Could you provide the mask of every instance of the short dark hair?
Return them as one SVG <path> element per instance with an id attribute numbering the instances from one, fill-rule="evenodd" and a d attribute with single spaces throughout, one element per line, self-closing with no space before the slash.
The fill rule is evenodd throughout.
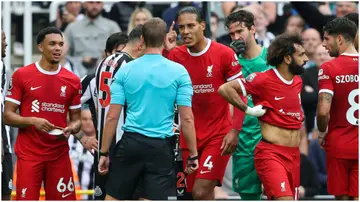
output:
<path id="1" fill-rule="evenodd" d="M 241 11 L 234 12 L 229 15 L 225 20 L 225 24 L 224 22 L 226 28 L 229 29 L 229 26 L 235 22 L 244 23 L 246 27 L 250 30 L 251 28 L 254 24 L 254 16 L 251 12 L 244 10 L 239 10 Z"/>
<path id="2" fill-rule="evenodd" d="M 349 41 L 354 42 L 355 37 L 357 32 L 357 27 L 355 23 L 347 18 L 343 17 L 339 17 L 341 18 L 336 18 L 328 22 L 323 28 L 323 32 L 333 36 L 336 35 L 342 35 L 346 41 Z"/>
<path id="3" fill-rule="evenodd" d="M 296 51 L 294 44 L 302 45 L 302 40 L 301 36 L 292 34 L 281 34 L 274 39 L 268 48 L 267 60 L 267 64 L 275 67 L 279 65 L 283 62 L 284 57 L 290 55 L 294 54 Z"/>
<path id="4" fill-rule="evenodd" d="M 47 27 L 41 30 L 38 34 L 36 39 L 37 43 L 38 44 L 42 43 L 46 36 L 46 35 L 51 34 L 57 34 L 61 35 L 62 38 L 63 36 L 61 30 L 57 28 L 52 26 L 53 27 Z"/>
<path id="5" fill-rule="evenodd" d="M 218 23 L 219 21 L 219 17 L 215 12 L 211 11 L 210 13 L 211 17 L 215 17 L 217 20 Z"/>
<path id="6" fill-rule="evenodd" d="M 204 19 L 201 12 L 196 8 L 192 6 L 189 6 L 182 8 L 178 13 L 176 17 L 177 20 L 179 16 L 183 14 L 189 13 L 191 14 L 195 14 L 196 16 L 196 20 L 200 23 L 204 21 Z"/>
<path id="7" fill-rule="evenodd" d="M 160 47 L 163 45 L 167 31 L 166 23 L 161 19 L 157 17 L 149 20 L 145 23 L 142 29 L 142 33 L 146 47 Z"/>
<path id="8" fill-rule="evenodd" d="M 143 25 L 138 25 L 134 28 L 133 28 L 129 34 L 129 40 L 127 41 L 131 42 L 134 42 L 140 40 L 140 39 L 142 35 L 142 33 Z"/>
<path id="9" fill-rule="evenodd" d="M 129 38 L 125 32 L 118 32 L 109 36 L 106 42 L 105 52 L 111 53 L 114 49 L 115 48 L 122 44 L 126 44 L 128 42 Z"/>
<path id="10" fill-rule="evenodd" d="M 346 15 L 343 17 L 347 18 L 356 24 L 357 28 L 359 26 L 358 17 L 359 19 L 359 14 L 357 13 L 350 13 Z"/>

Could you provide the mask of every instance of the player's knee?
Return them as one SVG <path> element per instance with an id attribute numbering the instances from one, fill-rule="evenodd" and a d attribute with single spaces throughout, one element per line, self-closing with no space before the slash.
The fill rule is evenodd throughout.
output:
<path id="1" fill-rule="evenodd" d="M 274 200 L 283 200 L 290 201 L 288 200 L 293 200 L 295 199 L 291 196 L 281 196 L 283 197 L 278 197 Z"/>
<path id="2" fill-rule="evenodd" d="M 208 190 L 207 190 L 203 187 L 198 187 L 197 189 L 195 186 L 192 192 L 192 193 L 194 200 L 204 200 L 208 198 L 208 196 L 211 192 L 209 194 Z"/>

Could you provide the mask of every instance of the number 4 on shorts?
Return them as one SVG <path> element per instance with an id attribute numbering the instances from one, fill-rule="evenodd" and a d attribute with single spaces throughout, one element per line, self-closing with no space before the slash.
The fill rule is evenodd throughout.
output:
<path id="1" fill-rule="evenodd" d="M 210 161 L 212 156 L 210 154 L 206 159 L 203 165 L 203 167 L 207 167 L 209 171 L 210 170 L 211 170 L 213 166 L 213 165 L 212 161 Z"/>

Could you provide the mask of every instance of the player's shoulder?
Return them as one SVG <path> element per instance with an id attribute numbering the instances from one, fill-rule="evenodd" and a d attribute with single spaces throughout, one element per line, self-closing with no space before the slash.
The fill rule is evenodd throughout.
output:
<path id="1" fill-rule="evenodd" d="M 247 82 L 251 82 L 255 80 L 255 81 L 260 82 L 266 79 L 263 78 L 267 78 L 265 77 L 269 76 L 269 70 L 267 70 L 263 72 L 254 72 L 248 75 L 245 79 Z"/>
<path id="2" fill-rule="evenodd" d="M 175 56 L 181 55 L 183 54 L 187 54 L 188 52 L 187 53 L 187 49 L 186 45 L 180 45 L 182 46 L 178 46 L 174 48 L 170 51 L 171 54 L 175 54 Z"/>
<path id="3" fill-rule="evenodd" d="M 13 74 L 18 76 L 24 74 L 32 73 L 37 71 L 36 64 L 34 63 L 27 65 L 19 68 L 16 70 L 15 71 Z"/>
<path id="4" fill-rule="evenodd" d="M 69 81 L 74 82 L 78 82 L 82 81 L 80 79 L 77 75 L 63 67 L 62 66 L 60 71 L 61 72 L 59 72 L 61 76 L 67 78 Z"/>
<path id="5" fill-rule="evenodd" d="M 229 47 L 223 44 L 219 43 L 215 41 L 211 41 L 211 43 L 210 50 L 216 52 L 218 54 L 226 55 L 227 54 L 232 54 L 232 55 L 236 53 Z"/>
<path id="6" fill-rule="evenodd" d="M 297 75 L 295 75 L 293 80 L 295 85 L 299 85 L 298 84 L 302 85 L 302 80 L 301 76 Z"/>

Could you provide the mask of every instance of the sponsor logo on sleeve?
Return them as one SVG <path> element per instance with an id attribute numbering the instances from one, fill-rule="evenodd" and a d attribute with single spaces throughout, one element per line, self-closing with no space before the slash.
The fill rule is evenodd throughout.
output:
<path id="1" fill-rule="evenodd" d="M 257 76 L 255 75 L 257 74 L 254 73 L 250 74 L 250 75 L 246 77 L 246 81 L 250 82 L 254 80 L 253 79 Z"/>

